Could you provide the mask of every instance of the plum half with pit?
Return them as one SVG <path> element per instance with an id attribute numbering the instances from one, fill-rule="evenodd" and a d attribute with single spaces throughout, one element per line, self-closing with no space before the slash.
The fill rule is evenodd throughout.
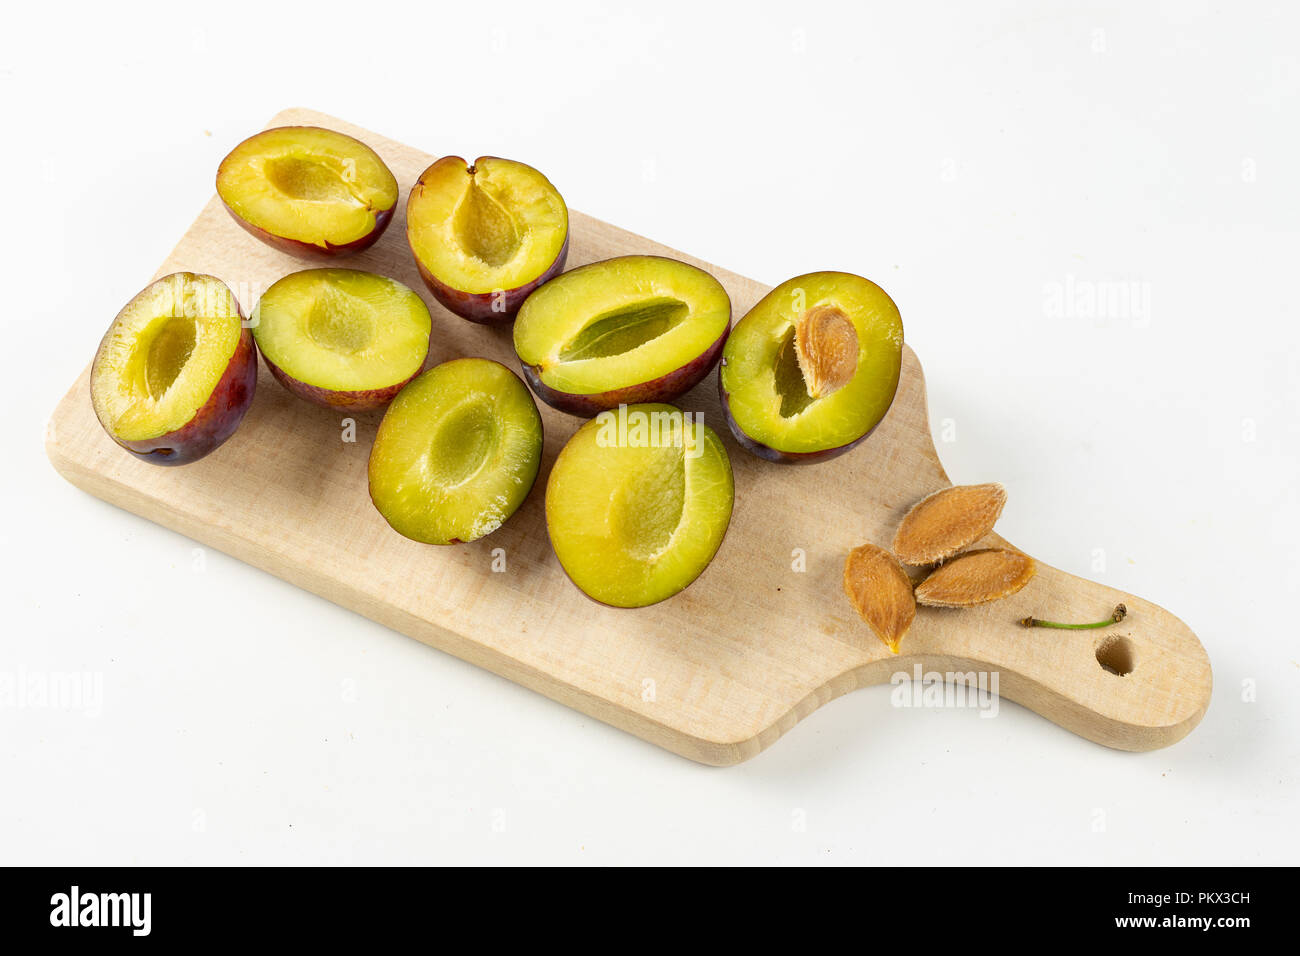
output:
<path id="1" fill-rule="evenodd" d="M 159 279 L 140 292 L 119 312 L 101 341 L 92 365 L 90 384 L 93 409 L 102 427 L 117 444 L 144 461 L 161 465 L 180 465 L 199 460 L 233 436 L 253 400 L 257 377 L 256 349 L 233 292 L 220 280 L 207 274 L 177 273 Z"/>
<path id="2" fill-rule="evenodd" d="M 275 378 L 293 394 L 324 407 L 363 410 L 385 406 L 421 369 L 428 351 L 431 323 L 428 308 L 416 293 L 398 281 L 372 273 L 351 269 L 324 268 L 300 271 L 281 278 L 264 293 L 252 315 L 253 334 L 263 358 Z"/>
<path id="3" fill-rule="evenodd" d="M 892 403 L 899 382 L 904 328 L 897 306 L 878 285 L 860 276 L 841 272 L 818 272 L 792 278 L 772 290 L 737 323 L 724 347 L 719 377 L 720 396 L 730 429 L 740 445 L 759 457 L 781 463 L 815 463 L 843 454 L 864 440 L 884 418 Z"/>
<path id="4" fill-rule="evenodd" d="M 666 404 L 640 404 L 604 412 L 579 428 L 560 453 L 549 476 L 546 494 L 546 521 L 551 544 L 566 574 L 581 591 L 600 603 L 625 608 L 648 606 L 671 597 L 695 581 L 712 561 L 726 533 L 735 499 L 731 463 L 719 437 L 697 417 Z"/>
<path id="5" fill-rule="evenodd" d="M 525 301 L 513 328 L 514 346 L 527 380 L 539 397 L 559 410 L 586 417 L 625 404 L 672 401 L 703 379 L 718 362 L 730 326 L 731 302 L 723 286 L 711 274 L 681 261 L 656 256 L 636 255 L 609 259 L 571 270 L 541 287 Z"/>
<path id="6" fill-rule="evenodd" d="M 568 211 L 562 196 L 542 173 L 525 164 L 495 157 L 481 157 L 471 164 L 456 155 L 437 160 L 424 171 L 410 192 L 407 207 L 407 238 L 420 274 L 431 292 L 449 310 L 466 319 L 487 324 L 509 322 L 532 291 L 563 270 L 569 244 Z"/>
<path id="7" fill-rule="evenodd" d="M 398 183 L 386 164 L 370 147 L 348 135 L 316 126 L 277 127 L 256 134 L 236 146 L 219 165 L 216 181 L 218 195 L 236 222 L 252 235 L 283 252 L 308 259 L 330 259 L 363 250 L 376 243 L 391 221 L 399 194 Z"/>
<path id="8" fill-rule="evenodd" d="M 368 468 L 369 492 L 375 507 L 395 531 L 415 541 L 442 545 L 472 542 L 498 529 L 523 504 L 539 472 L 544 430 L 536 404 L 524 383 L 502 364 L 483 358 L 462 358 L 445 362 L 421 374 L 401 391 L 385 413 L 371 451 Z"/>

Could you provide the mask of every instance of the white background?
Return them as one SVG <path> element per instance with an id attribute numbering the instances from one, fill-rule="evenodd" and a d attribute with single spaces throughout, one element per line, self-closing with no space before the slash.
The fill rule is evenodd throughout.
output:
<path id="1" fill-rule="evenodd" d="M 4 422 L 0 672 L 92 671 L 104 675 L 103 713 L 0 707 L 0 863 L 496 862 L 1092 863 L 1295 862 L 1300 682 L 1297 611 L 1300 191 L 1300 14 L 1287 3 L 736 4 L 654 2 L 620 14 L 611 3 L 274 4 L 225 2 L 216 7 L 30 4 L 9 9 L 0 42 L 4 295 L 0 385 Z M 42 454 L 44 420 L 85 365 L 113 314 L 145 283 L 211 194 L 214 168 L 227 150 L 285 106 L 313 106 L 431 152 L 514 156 L 544 170 L 574 207 L 767 283 L 828 267 L 866 273 L 891 291 L 926 370 L 939 449 L 955 481 L 1002 480 L 1011 496 L 999 531 L 1046 562 L 1152 599 L 1186 619 L 1207 646 L 1215 669 L 1214 701 L 1200 728 L 1171 749 L 1138 756 L 1102 749 L 1006 702 L 994 721 L 969 710 L 896 710 L 886 687 L 858 691 L 817 712 L 758 758 L 726 771 L 694 765 L 211 551 L 198 573 L 191 541 L 90 498 L 60 480 Z M 1136 289 L 1131 307 L 1090 311 L 1086 295 Z"/>

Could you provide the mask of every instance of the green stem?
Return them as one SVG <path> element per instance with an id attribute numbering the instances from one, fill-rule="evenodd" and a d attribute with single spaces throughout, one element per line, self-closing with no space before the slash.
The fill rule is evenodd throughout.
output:
<path id="1" fill-rule="evenodd" d="M 1094 629 L 1106 627 L 1124 620 L 1127 614 L 1127 607 L 1123 604 L 1118 604 L 1110 617 L 1101 621 L 1079 624 L 1064 623 L 1042 620 L 1031 617 L 1027 617 L 1021 621 L 1022 626 L 1029 628 L 1037 627 L 1063 629 Z"/>

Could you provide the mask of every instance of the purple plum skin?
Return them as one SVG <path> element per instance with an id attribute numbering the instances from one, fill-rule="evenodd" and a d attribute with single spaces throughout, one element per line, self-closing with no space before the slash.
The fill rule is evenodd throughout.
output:
<path id="1" fill-rule="evenodd" d="M 288 374 L 262 353 L 262 359 L 274 378 L 290 393 L 308 402 L 324 408 L 357 411 L 366 411 L 386 407 L 408 382 L 420 373 L 419 369 L 406 379 L 393 385 L 378 389 L 351 391 L 330 390 L 305 383 Z"/>
<path id="2" fill-rule="evenodd" d="M 498 325 L 512 322 L 528 295 L 563 271 L 569 247 L 569 238 L 567 234 L 563 244 L 553 263 L 541 274 L 531 281 L 518 287 L 500 292 L 470 293 L 454 289 L 435 277 L 412 251 L 420 276 L 431 293 L 449 311 L 467 320 L 486 325 Z"/>
<path id="3" fill-rule="evenodd" d="M 223 201 L 225 207 L 231 216 L 246 232 L 275 249 L 298 258 L 319 261 L 331 261 L 369 248 L 380 238 L 393 218 L 394 208 L 376 212 L 374 228 L 366 235 L 349 243 L 338 245 L 329 244 L 319 245 L 276 235 L 245 220 Z"/>
<path id="4" fill-rule="evenodd" d="M 257 381 L 256 350 L 250 329 L 243 327 L 238 345 L 221 378 L 206 402 L 185 425 L 167 434 L 155 438 L 129 441 L 118 438 L 105 428 L 114 441 L 137 458 L 152 464 L 167 466 L 183 465 L 199 460 L 217 448 L 234 434 L 252 403 Z"/>
<path id="5" fill-rule="evenodd" d="M 722 409 L 732 436 L 743 449 L 762 459 L 779 464 L 815 464 L 833 459 L 855 448 L 871 435 L 888 414 L 888 407 L 877 423 L 855 440 L 843 445 L 814 452 L 787 452 L 776 449 L 753 438 L 744 432 L 730 411 L 729 395 L 723 387 L 721 374 L 718 378 L 718 388 Z"/>
<path id="6" fill-rule="evenodd" d="M 694 359 L 670 373 L 648 381 L 605 392 L 589 394 L 573 394 L 551 388 L 542 381 L 536 366 L 521 363 L 525 379 L 536 395 L 553 408 L 576 416 L 591 418 L 603 411 L 615 409 L 620 405 L 644 403 L 670 403 L 702 381 L 712 370 L 720 358 L 730 330 L 729 325 L 712 345 Z"/>

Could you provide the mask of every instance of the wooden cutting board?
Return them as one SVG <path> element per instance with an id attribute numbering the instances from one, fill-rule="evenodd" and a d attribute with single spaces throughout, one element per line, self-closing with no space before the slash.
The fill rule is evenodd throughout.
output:
<path id="1" fill-rule="evenodd" d="M 690 588 L 666 602 L 636 611 L 607 608 L 588 600 L 567 580 L 548 544 L 544 515 L 544 486 L 555 456 L 581 421 L 541 406 L 546 436 L 541 476 L 529 500 L 501 530 L 473 544 L 441 548 L 408 541 L 391 531 L 367 498 L 366 462 L 380 414 L 357 416 L 354 442 L 346 442 L 342 415 L 295 400 L 262 369 L 253 406 L 237 434 L 208 458 L 181 468 L 152 467 L 123 452 L 101 431 L 90 406 L 87 368 L 57 407 L 47 429 L 47 453 L 60 474 L 87 492 L 229 554 L 424 642 L 691 759 L 721 766 L 753 757 L 821 705 L 855 688 L 889 681 L 897 673 L 997 673 L 999 692 L 1086 738 L 1124 750 L 1169 746 L 1193 729 L 1209 705 L 1212 672 L 1204 649 L 1186 624 L 1150 602 L 1042 565 L 1031 585 L 1009 599 L 971 610 L 921 610 L 897 657 L 890 654 L 855 614 L 840 589 L 844 555 L 865 540 L 887 545 L 903 513 L 920 497 L 949 484 L 929 434 L 924 378 L 915 354 L 905 347 L 900 390 L 886 419 L 867 443 L 836 460 L 807 467 L 762 462 L 737 448 L 725 426 L 712 376 L 680 401 L 723 435 L 735 470 L 736 504 L 731 527 L 713 563 Z M 269 125 L 321 125 L 357 136 L 381 154 L 404 187 L 396 218 L 381 241 L 345 264 L 394 277 L 423 294 L 434 318 L 430 365 L 457 356 L 486 356 L 517 368 L 508 331 L 459 320 L 425 293 L 404 238 L 406 190 L 434 157 L 326 115 L 294 108 L 276 116 Z M 261 290 L 286 273 L 311 266 L 256 242 L 235 224 L 214 197 L 155 275 L 184 271 L 211 273 L 228 282 L 248 312 Z M 768 287 L 573 211 L 569 268 L 620 254 L 646 253 L 677 257 L 706 269 L 725 284 L 738 320 Z M 1131 612 L 1123 624 L 1101 631 L 1025 630 L 1017 622 L 1027 614 L 1067 621 L 1100 620 L 1121 600 Z M 89 357 L 119 303 L 87 318 L 79 337 Z"/>

